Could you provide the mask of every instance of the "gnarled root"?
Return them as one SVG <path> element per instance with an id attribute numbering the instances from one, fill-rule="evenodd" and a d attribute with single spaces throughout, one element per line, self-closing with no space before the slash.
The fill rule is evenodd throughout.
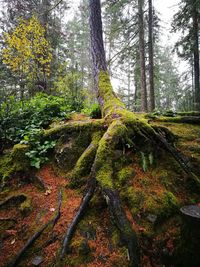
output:
<path id="1" fill-rule="evenodd" d="M 115 147 L 121 140 L 125 141 L 127 138 L 127 134 L 128 130 L 124 124 L 118 120 L 114 120 L 111 124 L 106 132 L 103 136 L 98 143 L 96 154 L 90 177 L 92 177 L 87 190 L 86 194 L 83 199 L 78 211 L 69 227 L 64 239 L 61 251 L 60 258 L 61 260 L 66 252 L 73 234 L 79 221 L 87 207 L 94 193 L 97 183 L 101 188 L 103 197 L 106 197 L 107 202 L 110 212 L 112 219 L 120 233 L 122 241 L 123 241 L 129 252 L 130 266 L 139 266 L 139 250 L 137 242 L 136 234 L 132 228 L 131 224 L 128 220 L 124 211 L 122 207 L 118 192 L 114 189 L 113 176 L 113 166 L 112 168 L 113 155 Z M 81 170 L 86 159 L 88 155 L 88 150 L 87 148 L 79 160 L 77 165 L 79 170 Z"/>
<path id="2" fill-rule="evenodd" d="M 136 235 L 129 221 L 126 216 L 121 204 L 118 192 L 115 189 L 115 191 L 108 189 L 104 189 L 104 193 L 106 197 L 110 213 L 118 230 L 119 230 L 121 237 L 121 238 L 128 250 L 130 263 L 129 266 L 131 266 L 135 267 L 139 266 L 140 261 L 140 257 L 139 248 Z"/>
<path id="3" fill-rule="evenodd" d="M 159 130 L 152 127 L 144 120 L 138 120 L 133 113 L 127 111 L 119 110 L 115 113 L 117 114 L 107 116 L 105 122 L 109 125 L 106 132 L 102 136 L 102 132 L 91 144 L 81 156 L 76 165 L 74 172 L 74 178 L 79 179 L 87 170 L 88 174 L 90 168 L 91 172 L 90 176 L 91 182 L 88 184 L 87 191 L 77 212 L 65 236 L 62 247 L 60 257 L 63 258 L 69 246 L 69 244 L 76 227 L 94 194 L 97 186 L 101 187 L 102 197 L 106 198 L 111 217 L 120 233 L 122 241 L 128 250 L 130 260 L 129 265 L 135 267 L 140 265 L 140 256 L 138 243 L 136 235 L 123 209 L 118 192 L 115 187 L 115 180 L 113 167 L 114 155 L 117 146 L 125 147 L 128 143 L 131 147 L 147 150 L 152 149 L 158 145 L 172 155 L 175 160 L 179 163 L 183 170 L 199 184 L 199 180 L 192 172 L 187 162 L 182 156 L 166 139 Z M 88 163 L 90 158 L 94 158 L 94 163 Z"/>

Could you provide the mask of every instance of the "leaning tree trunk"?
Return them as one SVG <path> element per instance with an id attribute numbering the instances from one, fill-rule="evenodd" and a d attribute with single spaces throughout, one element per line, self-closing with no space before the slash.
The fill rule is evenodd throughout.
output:
<path id="1" fill-rule="evenodd" d="M 155 103 L 154 86 L 154 61 L 153 36 L 153 13 L 152 0 L 149 0 L 149 19 L 148 23 L 149 39 L 148 43 L 149 51 L 149 83 L 150 89 L 149 87 L 150 95 L 150 111 L 153 111 L 155 108 Z"/>
<path id="2" fill-rule="evenodd" d="M 145 58 L 145 53 L 144 34 L 144 25 L 143 6 L 143 0 L 138 0 L 138 20 L 139 38 L 139 45 L 140 63 L 140 76 L 141 84 L 141 111 L 146 112 L 147 112 L 147 96 L 146 81 L 146 77 Z"/>

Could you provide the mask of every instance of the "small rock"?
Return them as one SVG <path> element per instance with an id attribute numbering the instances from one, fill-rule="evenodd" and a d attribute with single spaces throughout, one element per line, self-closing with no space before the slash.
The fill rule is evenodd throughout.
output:
<path id="1" fill-rule="evenodd" d="M 147 217 L 147 218 L 151 223 L 155 223 L 155 222 L 157 219 L 157 215 L 149 214 Z"/>
<path id="2" fill-rule="evenodd" d="M 37 256 L 32 260 L 32 264 L 35 266 L 39 266 L 43 261 L 43 257 L 41 256 Z"/>

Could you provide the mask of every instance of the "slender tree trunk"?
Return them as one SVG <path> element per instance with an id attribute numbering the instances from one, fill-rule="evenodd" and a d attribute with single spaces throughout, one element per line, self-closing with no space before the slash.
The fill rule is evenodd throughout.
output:
<path id="1" fill-rule="evenodd" d="M 195 109 L 199 111 L 200 109 L 200 76 L 199 57 L 199 42 L 198 35 L 199 31 L 198 27 L 198 19 L 197 0 L 193 0 L 192 18 L 193 22 L 193 47 L 194 65 L 194 76 L 195 94 Z"/>
<path id="2" fill-rule="evenodd" d="M 127 91 L 128 96 L 127 103 L 127 107 L 130 111 L 131 105 L 131 71 L 130 58 L 130 54 L 129 52 L 128 58 L 128 62 L 127 77 L 128 82 Z"/>
<path id="3" fill-rule="evenodd" d="M 147 95 L 146 82 L 146 78 L 145 59 L 145 53 L 144 34 L 144 25 L 143 6 L 143 0 L 138 0 L 138 19 L 139 37 L 139 47 L 140 59 L 140 63 L 141 89 L 141 111 L 146 112 L 147 112 Z"/>
<path id="4" fill-rule="evenodd" d="M 150 111 L 153 111 L 155 108 L 155 102 L 154 85 L 154 57 L 153 40 L 153 13 L 152 0 L 148 0 L 149 6 L 149 20 L 148 24 L 149 40 L 148 44 L 149 48 L 149 77 L 150 95 Z"/>
<path id="5" fill-rule="evenodd" d="M 42 19 L 41 17 L 42 20 L 42 24 L 45 29 L 45 34 L 46 36 L 44 37 L 47 37 L 48 31 L 48 11 L 50 8 L 50 4 L 49 0 L 42 0 L 42 13 L 43 11 L 42 15 Z"/>

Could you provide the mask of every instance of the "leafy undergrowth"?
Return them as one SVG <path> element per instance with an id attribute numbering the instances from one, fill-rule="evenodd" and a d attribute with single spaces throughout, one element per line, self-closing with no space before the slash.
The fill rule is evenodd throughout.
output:
<path id="1" fill-rule="evenodd" d="M 199 196 L 190 180 L 175 161 L 167 152 L 157 149 L 155 156 L 135 153 L 129 148 L 117 158 L 115 163 L 116 177 L 116 186 L 119 190 L 122 201 L 128 217 L 137 233 L 141 250 L 142 266 L 147 267 L 176 266 L 176 251 L 180 241 L 180 232 L 181 224 L 180 207 L 189 204 L 196 204 L 200 202 Z M 58 203 L 58 192 L 62 188 L 63 196 L 61 211 L 61 216 L 54 228 L 49 227 L 28 251 L 19 266 L 33 266 L 32 261 L 37 255 L 42 257 L 41 267 L 56 266 L 58 254 L 65 233 L 76 212 L 81 201 L 84 188 L 70 189 L 68 178 L 71 174 L 55 168 L 55 162 L 51 162 L 35 173 L 45 184 L 45 190 L 41 191 L 33 184 L 16 178 L 12 180 L 9 190 L 2 193 L 1 199 L 14 195 L 23 194 L 28 197 L 24 203 L 5 209 L 0 209 L 1 236 L 1 246 L 0 265 L 5 266 L 13 258 L 26 242 L 37 230 L 54 216 Z M 64 260 L 66 266 L 86 266 L 90 267 L 101 266 L 115 266 L 124 267 L 128 266 L 128 255 L 118 232 L 114 225 L 110 220 L 106 203 L 98 198 L 98 191 L 90 205 L 83 219 L 79 224 L 71 243 L 70 252 Z M 177 136 L 176 145 L 190 160 L 195 172 L 199 174 L 200 152 L 199 148 L 200 132 L 200 127 L 185 124 L 165 123 L 156 123 L 170 129 Z M 74 121 L 88 121 L 87 117 L 74 115 Z"/>

